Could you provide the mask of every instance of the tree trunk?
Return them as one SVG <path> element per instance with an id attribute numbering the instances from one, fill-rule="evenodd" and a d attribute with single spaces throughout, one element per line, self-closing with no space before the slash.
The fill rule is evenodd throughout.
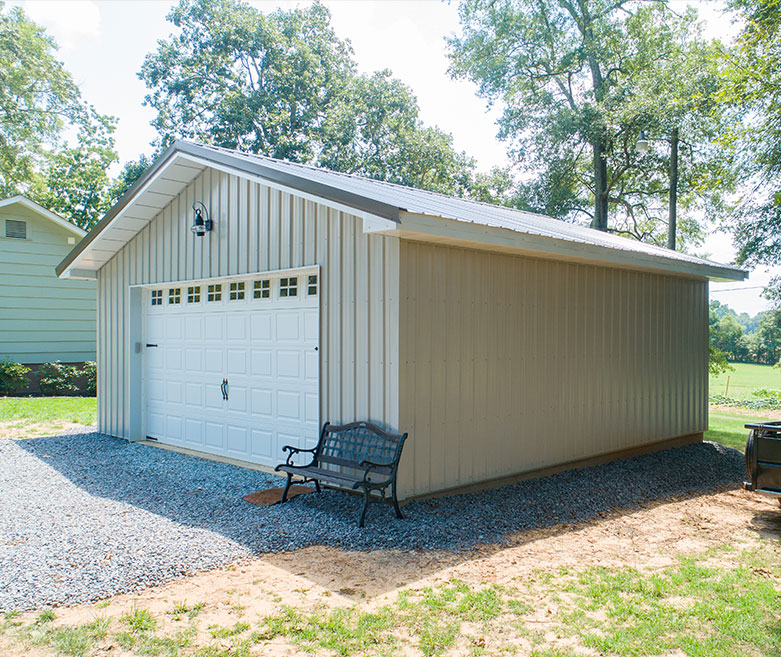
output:
<path id="1" fill-rule="evenodd" d="M 607 186 L 607 164 L 604 156 L 605 148 L 601 140 L 597 140 L 593 144 L 594 191 L 594 215 L 592 220 L 591 227 L 601 231 L 607 231 L 608 227 L 608 209 Z"/>
<path id="2" fill-rule="evenodd" d="M 679 131 L 677 127 L 672 129 L 671 138 L 670 167 L 669 174 L 669 193 L 668 224 L 668 236 L 667 245 L 669 249 L 675 250 L 676 246 L 677 216 L 677 198 L 678 176 Z"/>

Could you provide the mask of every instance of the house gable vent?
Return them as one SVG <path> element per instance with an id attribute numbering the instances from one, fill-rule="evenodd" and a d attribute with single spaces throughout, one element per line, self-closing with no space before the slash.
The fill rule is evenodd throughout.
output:
<path id="1" fill-rule="evenodd" d="M 5 238 L 26 239 L 27 235 L 26 227 L 27 225 L 25 221 L 7 219 L 5 223 Z"/>

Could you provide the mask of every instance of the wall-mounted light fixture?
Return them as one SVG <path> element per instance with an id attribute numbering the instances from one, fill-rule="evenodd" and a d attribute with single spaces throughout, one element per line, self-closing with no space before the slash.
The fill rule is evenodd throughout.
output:
<path id="1" fill-rule="evenodd" d="M 194 213 L 193 225 L 191 226 L 191 230 L 195 236 L 203 236 L 207 232 L 211 231 L 213 226 L 213 221 L 209 218 L 206 206 L 201 201 L 195 201 L 192 206 Z"/>
<path id="2" fill-rule="evenodd" d="M 647 153 L 650 148 L 650 144 L 648 139 L 644 130 L 639 133 L 638 139 L 636 145 L 636 149 L 639 154 L 643 155 Z"/>

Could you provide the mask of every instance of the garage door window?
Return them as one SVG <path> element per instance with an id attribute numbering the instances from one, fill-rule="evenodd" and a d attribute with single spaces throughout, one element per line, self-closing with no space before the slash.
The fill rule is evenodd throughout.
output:
<path id="1" fill-rule="evenodd" d="M 317 285 L 318 281 L 317 279 L 317 275 L 309 275 L 308 278 L 307 291 L 308 295 L 312 296 L 317 294 Z"/>
<path id="2" fill-rule="evenodd" d="M 168 304 L 180 304 L 181 298 L 181 288 L 169 288 L 169 293 Z"/>
<path id="3" fill-rule="evenodd" d="M 253 284 L 253 298 L 258 299 L 266 299 L 270 297 L 270 280 L 266 279 L 261 280 L 255 280 Z"/>
<path id="4" fill-rule="evenodd" d="M 201 290 L 200 286 L 191 286 L 187 288 L 187 303 L 200 303 L 200 296 Z"/>
<path id="5" fill-rule="evenodd" d="M 151 297 L 151 305 L 154 306 L 158 305 L 162 305 L 162 290 L 152 290 Z"/>
<path id="6" fill-rule="evenodd" d="M 235 283 L 230 283 L 229 292 L 229 300 L 243 300 L 245 297 L 245 282 L 237 282 Z"/>
<path id="7" fill-rule="evenodd" d="M 280 278 L 280 290 L 279 297 L 293 297 L 297 296 L 297 277 L 290 277 L 286 278 Z"/>
<path id="8" fill-rule="evenodd" d="M 221 301 L 222 297 L 222 284 L 214 284 L 208 285 L 207 296 L 207 302 Z"/>

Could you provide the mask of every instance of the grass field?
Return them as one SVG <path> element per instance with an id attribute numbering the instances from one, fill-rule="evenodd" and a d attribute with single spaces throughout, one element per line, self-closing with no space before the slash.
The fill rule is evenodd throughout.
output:
<path id="1" fill-rule="evenodd" d="M 745 447 L 748 431 L 744 426 L 747 422 L 751 422 L 752 418 L 733 415 L 720 414 L 711 412 L 709 416 L 709 429 L 704 435 L 704 440 L 716 442 L 743 452 Z"/>
<path id="2" fill-rule="evenodd" d="M 77 424 L 94 424 L 96 417 L 96 397 L 24 397 L 20 398 L 10 397 L 0 399 L 0 422 L 9 422 L 19 420 L 37 422 L 69 422 Z"/>
<path id="3" fill-rule="evenodd" d="M 718 376 L 709 378 L 709 395 L 724 395 L 736 399 L 752 398 L 751 392 L 756 389 L 763 388 L 781 390 L 781 369 L 777 369 L 771 366 L 750 364 L 734 363 L 734 371 L 729 371 Z M 729 384 L 727 393 L 727 381 L 729 377 Z"/>

